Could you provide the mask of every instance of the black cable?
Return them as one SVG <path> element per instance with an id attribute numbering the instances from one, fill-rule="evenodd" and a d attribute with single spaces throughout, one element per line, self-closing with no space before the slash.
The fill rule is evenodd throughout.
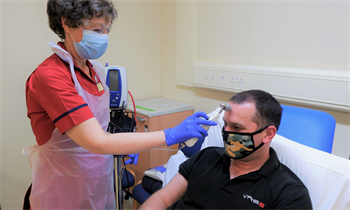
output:
<path id="1" fill-rule="evenodd" d="M 109 125 L 107 131 L 111 133 L 128 132 L 133 132 L 134 130 L 135 124 L 134 113 L 132 112 L 128 112 L 125 110 L 112 110 L 110 116 L 110 120 Z M 132 117 L 128 117 L 130 113 Z M 128 121 L 129 119 L 129 123 Z"/>
<path id="2" fill-rule="evenodd" d="M 120 132 L 123 132 L 123 129 L 119 127 L 119 126 L 112 122 L 109 122 L 109 127 L 108 132 L 111 133 L 117 133 L 117 129 L 116 131 L 117 128 Z M 112 128 L 113 130 L 114 131 L 111 130 Z"/>
<path id="3" fill-rule="evenodd" d="M 125 132 L 129 132 L 133 131 L 133 129 L 134 119 L 130 118 L 129 116 L 125 116 L 125 110 L 112 110 L 110 116 L 110 124 L 109 122 L 108 132 L 113 133 Z M 132 122 L 130 123 L 132 124 L 128 125 L 127 119 Z"/>
<path id="4" fill-rule="evenodd" d="M 124 161 L 124 156 L 122 156 L 124 168 L 123 173 L 126 173 L 127 183 L 127 187 L 126 191 L 125 200 L 126 200 L 130 199 L 128 198 L 133 196 L 132 195 L 130 192 L 129 183 L 129 179 L 128 174 L 126 168 L 125 159 Z"/>
<path id="5" fill-rule="evenodd" d="M 110 133 L 130 132 L 134 132 L 135 121 L 134 117 L 133 112 L 128 112 L 123 108 L 125 102 L 123 102 L 122 109 L 120 110 L 111 110 L 110 115 L 110 120 L 107 131 Z M 122 168 L 122 179 L 123 177 L 123 173 L 126 173 L 127 184 L 127 188 L 122 190 L 126 193 L 125 197 L 125 200 L 128 200 L 132 195 L 130 192 L 129 179 L 128 172 L 127 174 L 126 166 L 124 158 L 124 156 L 122 156 L 123 163 L 124 167 L 124 171 Z M 130 119 L 129 115 L 131 113 L 132 117 Z M 118 157 L 118 155 L 114 155 L 114 157 Z M 130 124 L 129 126 L 128 124 L 128 119 Z"/>

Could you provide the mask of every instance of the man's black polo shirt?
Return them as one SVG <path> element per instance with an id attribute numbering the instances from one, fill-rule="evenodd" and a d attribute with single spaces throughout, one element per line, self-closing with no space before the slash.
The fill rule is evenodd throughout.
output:
<path id="1" fill-rule="evenodd" d="M 210 147 L 198 152 L 192 157 L 180 165 L 179 172 L 188 182 L 187 192 L 180 200 L 171 207 L 171 209 L 312 209 L 310 197 L 307 189 L 297 176 L 288 168 L 284 165 L 280 163 L 274 150 L 270 147 L 270 157 L 266 163 L 257 171 L 242 175 L 230 180 L 229 168 L 230 164 L 230 158 L 224 153 L 224 148 L 214 147 Z"/>

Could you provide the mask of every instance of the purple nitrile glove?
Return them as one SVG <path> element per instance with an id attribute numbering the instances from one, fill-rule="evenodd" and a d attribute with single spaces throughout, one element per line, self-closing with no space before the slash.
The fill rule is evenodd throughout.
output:
<path id="1" fill-rule="evenodd" d="M 138 161 L 139 154 L 138 153 L 134 154 L 131 154 L 127 155 L 131 158 L 126 161 L 125 160 L 125 164 L 132 164 L 136 165 Z"/>
<path id="2" fill-rule="evenodd" d="M 192 138 L 198 138 L 199 140 L 203 140 L 208 134 L 206 130 L 200 126 L 202 125 L 206 125 L 213 126 L 217 125 L 217 123 L 213 121 L 205 120 L 208 119 L 208 118 L 205 112 L 200 111 L 188 117 L 182 122 L 180 124 L 173 128 L 166 129 L 164 130 L 165 136 L 165 140 L 168 146 L 183 142 Z"/>

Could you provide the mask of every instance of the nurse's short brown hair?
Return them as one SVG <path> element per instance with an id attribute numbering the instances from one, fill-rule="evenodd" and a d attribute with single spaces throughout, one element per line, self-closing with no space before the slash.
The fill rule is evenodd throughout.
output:
<path id="1" fill-rule="evenodd" d="M 62 26 L 62 16 L 65 20 L 65 24 L 71 28 L 75 28 L 82 25 L 84 19 L 91 19 L 94 17 L 105 17 L 108 22 L 113 22 L 117 16 L 117 12 L 113 5 L 112 1 L 108 0 L 48 0 L 47 5 L 47 10 L 48 20 L 49 26 L 53 32 L 57 34 L 62 40 L 65 40 L 65 34 L 64 30 Z"/>

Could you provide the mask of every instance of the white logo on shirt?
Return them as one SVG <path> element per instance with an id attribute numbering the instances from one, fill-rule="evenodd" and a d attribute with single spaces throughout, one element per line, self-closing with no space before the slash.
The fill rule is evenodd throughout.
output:
<path id="1" fill-rule="evenodd" d="M 265 204 L 256 199 L 255 200 L 252 196 L 244 194 L 243 193 L 243 198 L 246 199 L 250 200 L 251 202 L 257 205 L 262 208 L 264 208 Z"/>

